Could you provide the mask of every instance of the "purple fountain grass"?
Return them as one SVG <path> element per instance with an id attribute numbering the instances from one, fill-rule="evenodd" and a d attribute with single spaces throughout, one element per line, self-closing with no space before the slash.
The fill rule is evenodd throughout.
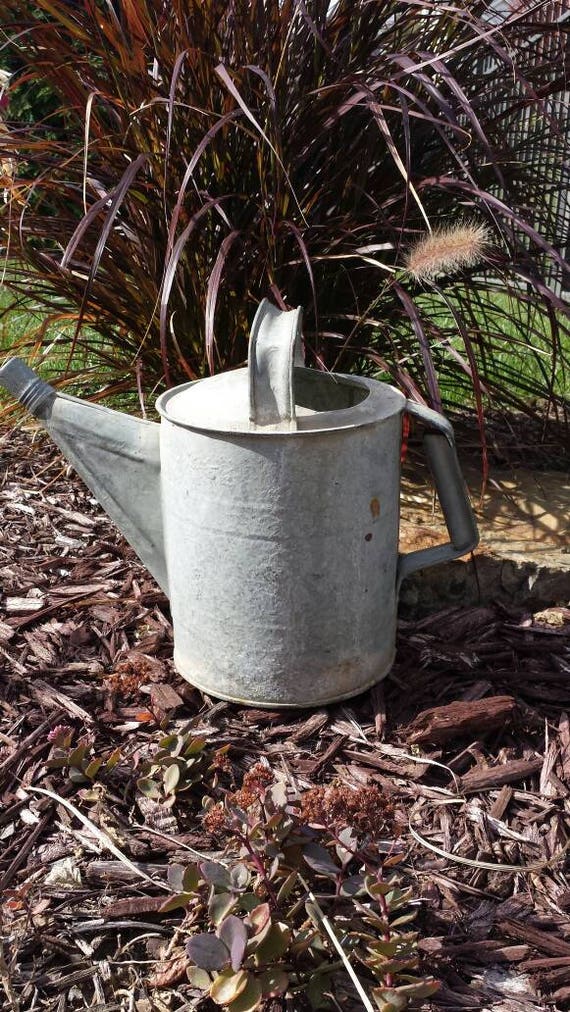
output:
<path id="1" fill-rule="evenodd" d="M 280 305 L 303 305 L 308 365 L 377 374 L 379 369 L 409 395 L 437 404 L 489 401 L 529 411 L 531 399 L 562 416 L 567 409 L 563 378 L 568 367 L 568 306 L 551 280 L 569 276 L 563 252 L 568 237 L 553 209 L 569 150 L 561 103 L 567 75 L 569 24 L 542 18 L 543 3 L 525 5 L 491 21 L 488 2 L 419 5 L 411 0 L 134 0 L 118 8 L 88 0 L 4 0 L 3 37 L 12 40 L 9 133 L 0 135 L 0 158 L 16 159 L 16 178 L 7 178 L 8 204 L 0 209 L 0 242 L 8 250 L 8 283 L 16 301 L 30 294 L 49 315 L 73 317 L 74 326 L 58 331 L 59 367 L 87 393 L 137 391 L 140 399 L 159 387 L 244 363 L 253 309 L 263 295 Z M 475 262 L 448 222 L 477 220 L 480 245 L 492 248 L 492 260 Z M 529 380 L 497 353 L 509 339 L 536 358 L 537 379 Z M 447 318 L 425 302 L 425 287 L 402 275 L 406 252 L 431 227 L 433 234 L 410 255 Z M 544 367 L 544 342 L 537 352 L 532 330 L 536 305 L 541 305 L 552 368 Z M 47 324 L 23 337 L 23 350 L 38 355 L 52 340 Z M 50 93 L 35 119 L 18 112 L 35 87 Z M 446 244 L 457 271 L 434 269 L 433 243 Z M 531 126 L 544 151 L 538 167 L 528 160 Z M 496 294 L 508 291 L 518 307 L 507 311 Z"/>

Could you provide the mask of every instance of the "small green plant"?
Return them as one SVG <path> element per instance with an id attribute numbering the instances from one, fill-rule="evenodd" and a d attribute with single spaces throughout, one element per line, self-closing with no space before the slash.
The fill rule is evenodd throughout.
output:
<path id="1" fill-rule="evenodd" d="M 221 766 L 227 747 L 214 751 L 206 748 L 205 740 L 191 735 L 171 733 L 161 738 L 156 751 L 150 760 L 143 764 L 137 784 L 139 790 L 147 797 L 154 800 L 188 791 L 203 780 L 207 772 Z"/>
<path id="2" fill-rule="evenodd" d="M 119 748 L 114 749 L 106 758 L 93 754 L 93 742 L 89 740 L 80 741 L 76 746 L 72 747 L 73 729 L 60 724 L 47 737 L 55 745 L 46 764 L 47 769 L 58 769 L 68 771 L 69 779 L 74 783 L 80 785 L 100 780 L 112 772 L 121 760 L 123 751 Z"/>
<path id="3" fill-rule="evenodd" d="M 341 785 L 315 789 L 298 797 L 274 779 L 269 769 L 259 764 L 246 774 L 241 789 L 219 800 L 205 799 L 204 828 L 225 843 L 225 861 L 205 861 L 185 867 L 173 865 L 168 876 L 174 892 L 162 910 L 185 909 L 189 936 L 186 947 L 189 960 L 188 978 L 217 1004 L 236 1012 L 258 1009 L 264 1000 L 284 995 L 296 998 L 296 1007 L 331 1008 L 329 995 L 340 972 L 349 972 L 354 984 L 369 995 L 381 1012 L 401 1012 L 412 999 L 427 997 L 437 991 L 438 981 L 418 976 L 417 935 L 408 929 L 417 912 L 410 908 L 412 891 L 403 887 L 397 868 L 405 855 L 394 852 L 398 829 L 392 804 L 375 786 L 352 789 Z"/>

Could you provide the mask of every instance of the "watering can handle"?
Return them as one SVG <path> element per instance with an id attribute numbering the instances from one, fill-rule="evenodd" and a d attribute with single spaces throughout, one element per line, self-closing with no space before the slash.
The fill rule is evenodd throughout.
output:
<path id="1" fill-rule="evenodd" d="M 444 515 L 450 539 L 447 543 L 401 555 L 399 559 L 397 575 L 397 588 L 403 579 L 416 570 L 438 563 L 458 558 L 475 548 L 479 539 L 478 530 L 457 456 L 452 426 L 446 418 L 437 412 L 417 403 L 407 400 L 405 410 L 424 424 L 427 430 L 423 438 L 423 444 L 430 469 L 434 479 L 438 496 Z"/>
<path id="2" fill-rule="evenodd" d="M 251 328 L 248 359 L 250 420 L 254 427 L 270 426 L 274 431 L 288 431 L 296 429 L 293 366 L 304 366 L 301 343 L 301 307 L 288 311 L 279 310 L 265 298 L 259 306 Z"/>

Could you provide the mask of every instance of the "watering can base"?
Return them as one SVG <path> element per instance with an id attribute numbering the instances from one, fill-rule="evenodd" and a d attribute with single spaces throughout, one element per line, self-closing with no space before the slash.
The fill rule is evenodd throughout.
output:
<path id="1" fill-rule="evenodd" d="M 174 664 L 179 675 L 200 691 L 221 700 L 262 709 L 289 709 L 287 710 L 314 708 L 329 705 L 360 695 L 388 676 L 395 661 L 395 648 L 391 653 L 388 660 L 379 665 L 376 669 L 373 676 L 352 685 L 349 690 L 333 692 L 319 696 L 315 694 L 305 699 L 299 697 L 298 682 L 295 687 L 295 701 L 284 699 L 282 695 L 278 698 L 242 697 L 217 688 L 211 676 L 201 679 L 196 673 L 196 666 L 183 660 L 175 648 L 174 655 Z"/>

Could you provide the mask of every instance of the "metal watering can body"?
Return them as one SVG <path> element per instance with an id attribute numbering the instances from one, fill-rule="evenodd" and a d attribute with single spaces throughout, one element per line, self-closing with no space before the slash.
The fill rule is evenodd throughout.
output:
<path id="1" fill-rule="evenodd" d="M 358 694 L 387 674 L 394 660 L 398 587 L 404 576 L 417 569 L 464 554 L 477 544 L 477 531 L 457 461 L 451 426 L 441 415 L 407 400 L 398 390 L 371 379 L 307 370 L 301 366 L 300 311 L 280 312 L 264 300 L 252 326 L 248 367 L 175 388 L 159 397 L 160 426 L 57 393 L 14 359 L 0 369 L 0 380 L 41 420 L 170 598 L 174 631 L 174 660 L 180 675 L 213 696 L 261 706 L 280 707 L 318 706 Z M 402 419 L 405 411 L 419 418 L 427 429 L 423 440 L 451 537 L 450 543 L 399 557 L 398 542 Z"/>

